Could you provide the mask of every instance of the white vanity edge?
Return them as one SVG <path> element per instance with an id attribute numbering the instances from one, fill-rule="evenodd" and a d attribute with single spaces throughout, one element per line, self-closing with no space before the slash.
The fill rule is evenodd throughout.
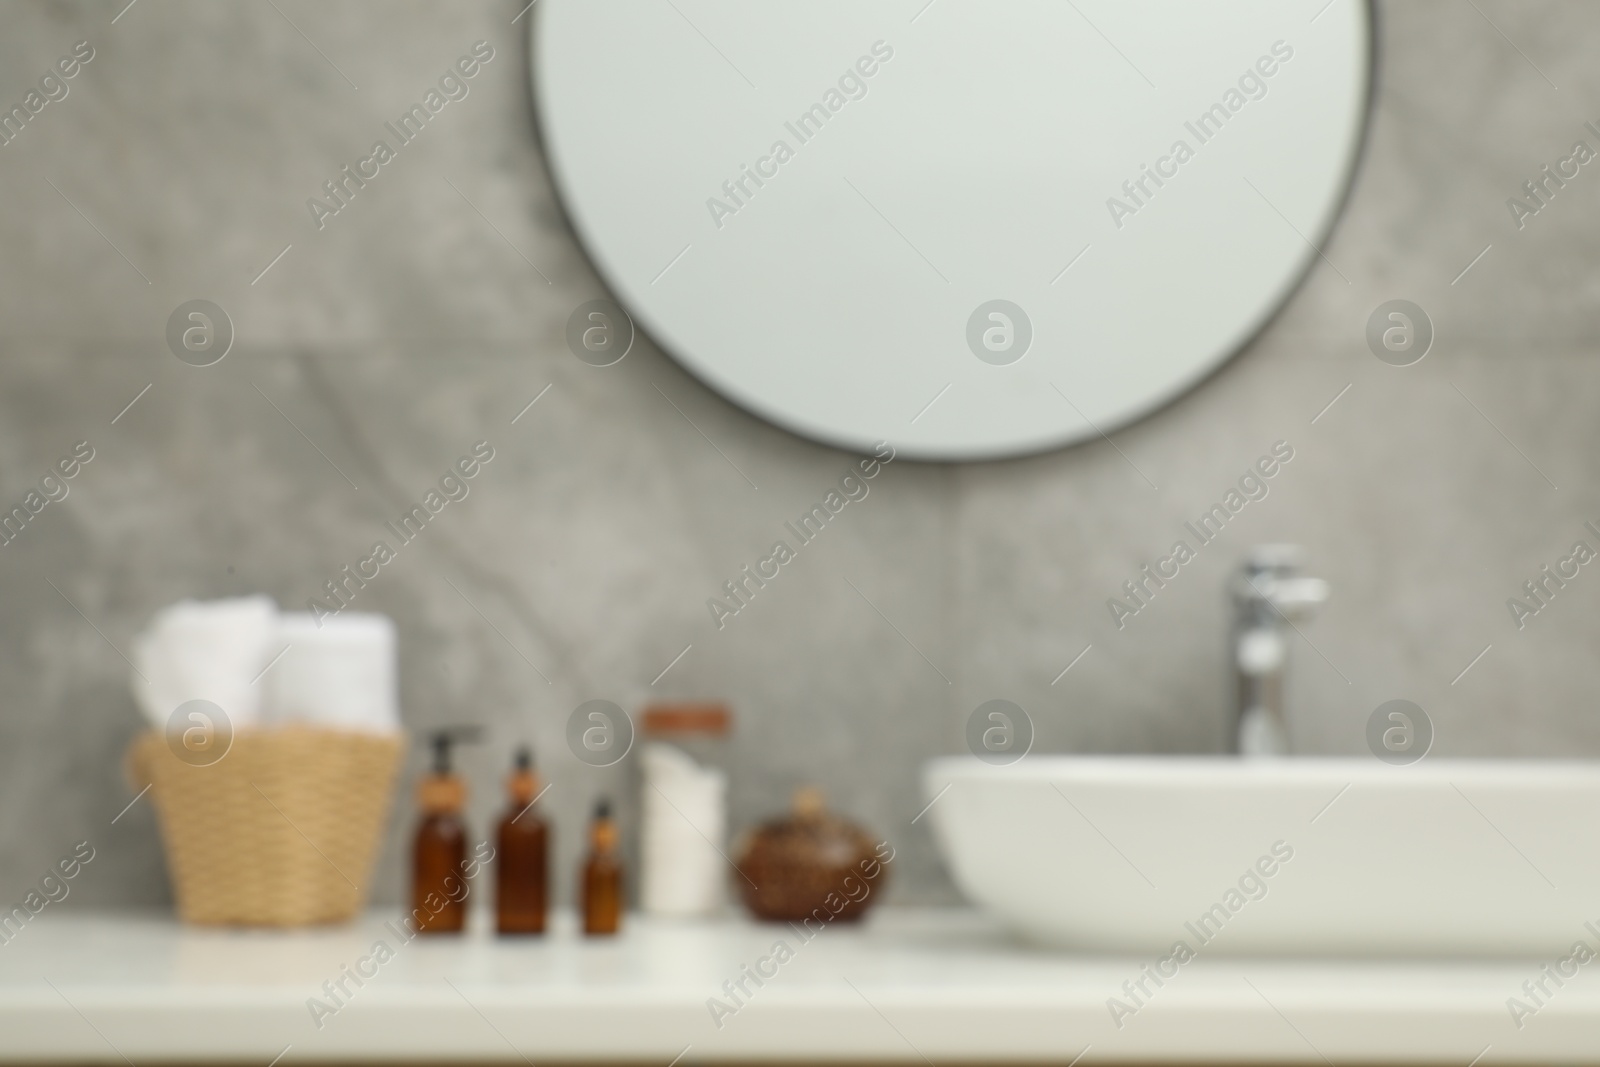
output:
<path id="1" fill-rule="evenodd" d="M 1314 961 L 1200 958 L 1186 966 L 1118 1029 L 1106 1003 L 1146 960 L 1051 953 L 1014 944 L 982 918 L 968 911 L 885 910 L 858 927 L 829 927 L 804 944 L 793 930 L 735 920 L 677 924 L 631 916 L 621 938 L 585 942 L 564 914 L 545 940 L 504 941 L 484 932 L 408 943 L 318 1029 L 306 1001 L 381 938 L 400 946 L 378 913 L 351 927 L 287 934 L 186 929 L 166 917 L 45 910 L 0 950 L 0 1061 L 135 1064 L 199 1060 L 267 1064 L 392 1060 L 535 1062 L 635 1060 L 666 1065 L 689 1047 L 683 1062 L 740 1060 L 929 1062 L 1126 1061 L 1415 1062 L 1470 1064 L 1579 1062 L 1595 1058 L 1600 1030 L 1600 979 L 1585 967 L 1518 1028 L 1505 1004 L 1525 980 L 1539 978 L 1539 961 Z M 706 1001 L 782 938 L 796 952 L 738 1013 L 714 1025 Z"/>

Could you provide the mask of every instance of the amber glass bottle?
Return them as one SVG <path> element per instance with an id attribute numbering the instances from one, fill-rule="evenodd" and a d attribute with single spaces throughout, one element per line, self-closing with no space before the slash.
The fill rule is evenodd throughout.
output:
<path id="1" fill-rule="evenodd" d="M 585 935 L 610 935 L 618 932 L 624 905 L 622 868 L 617 854 L 617 827 L 611 815 L 609 801 L 602 800 L 597 804 L 591 830 L 591 850 L 583 870 L 581 890 Z"/>
<path id="2" fill-rule="evenodd" d="M 497 848 L 497 929 L 500 934 L 542 934 L 545 930 L 547 909 L 549 832 L 546 822 L 539 817 L 531 805 L 539 794 L 538 778 L 533 769 L 531 752 L 525 747 L 517 752 L 514 770 L 508 781 L 509 806 L 499 825 Z"/>
<path id="3" fill-rule="evenodd" d="M 419 933 L 456 933 L 464 929 L 466 914 L 466 830 L 461 814 L 466 802 L 466 785 L 451 770 L 450 746 L 455 737 L 447 731 L 433 737 L 434 757 L 433 770 L 419 785 L 418 801 L 422 814 L 414 842 L 411 923 Z"/>

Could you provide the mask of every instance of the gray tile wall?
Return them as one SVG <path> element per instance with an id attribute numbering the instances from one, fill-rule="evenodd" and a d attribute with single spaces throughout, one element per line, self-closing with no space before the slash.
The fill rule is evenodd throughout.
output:
<path id="1" fill-rule="evenodd" d="M 496 461 L 358 601 L 400 620 L 407 722 L 484 721 L 492 743 L 464 752 L 477 826 L 487 828 L 509 745 L 531 737 L 545 757 L 566 893 L 587 801 L 626 775 L 583 767 L 564 750 L 562 722 L 580 700 L 721 697 L 738 709 L 733 806 L 741 827 L 782 807 L 794 785 L 819 782 L 841 808 L 902 845 L 896 900 L 954 900 L 919 812 L 919 764 L 961 748 L 964 716 L 981 700 L 1007 696 L 1032 712 L 1042 752 L 1218 752 L 1231 717 L 1223 581 L 1247 545 L 1272 538 L 1304 542 L 1335 597 L 1295 649 L 1295 737 L 1305 752 L 1361 754 L 1365 718 L 1381 700 L 1404 695 L 1432 713 L 1441 756 L 1600 755 L 1598 577 L 1588 570 L 1519 633 L 1504 602 L 1600 517 L 1600 367 L 1596 367 L 1600 169 L 1589 168 L 1519 233 L 1504 200 L 1600 119 L 1600 8 L 1576 0 L 1383 3 L 1376 102 L 1369 143 L 1346 214 L 1305 286 L 1257 343 L 1185 400 L 1105 441 L 1022 461 L 961 466 L 894 464 L 865 500 L 720 633 L 709 625 L 704 599 L 834 479 L 848 458 L 764 425 L 705 390 L 645 341 L 609 370 L 579 364 L 562 343 L 568 312 L 603 292 L 554 200 L 533 134 L 519 0 L 470 3 L 227 4 L 142 0 L 116 18 L 116 3 L 9 3 L 0 14 L 0 100 L 9 105 L 78 39 L 92 42 L 95 59 L 0 156 L 0 499 L 8 507 L 78 439 L 93 442 L 97 458 L 0 559 L 0 899 L 10 900 L 83 837 L 101 853 L 74 893 L 82 905 L 157 905 L 170 897 L 148 801 L 129 810 L 119 757 L 139 726 L 120 653 L 152 612 L 173 599 L 265 591 L 297 607 L 479 438 L 495 443 Z M 1103 601 L 1278 438 L 1297 449 L 1266 500 L 1252 506 L 1123 632 L 1112 626 Z M 310 226 L 304 200 L 370 144 L 375 129 L 480 38 L 497 54 L 459 101 L 321 233 Z M 1363 346 L 1367 314 L 1393 296 L 1419 301 L 1438 325 L 1434 353 L 1410 369 L 1381 365 Z M 164 347 L 166 316 L 195 296 L 226 306 L 239 330 L 233 353 L 210 369 L 182 365 Z M 392 826 L 378 877 L 379 900 L 399 899 L 409 817 Z"/>

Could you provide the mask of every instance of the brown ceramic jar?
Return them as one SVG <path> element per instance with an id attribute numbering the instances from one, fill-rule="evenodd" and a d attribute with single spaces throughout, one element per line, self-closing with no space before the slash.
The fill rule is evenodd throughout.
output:
<path id="1" fill-rule="evenodd" d="M 791 814 L 754 829 L 739 848 L 736 864 L 743 877 L 734 876 L 747 907 L 756 918 L 767 921 L 797 922 L 813 916 L 821 922 L 857 920 L 881 891 L 888 873 L 871 836 L 858 826 L 827 811 L 818 789 L 807 788 L 796 791 Z"/>

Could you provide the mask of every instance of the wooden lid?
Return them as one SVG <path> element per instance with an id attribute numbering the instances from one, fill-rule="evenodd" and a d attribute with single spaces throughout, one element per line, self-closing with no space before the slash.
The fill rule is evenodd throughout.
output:
<path id="1" fill-rule="evenodd" d="M 731 712 L 726 704 L 715 702 L 687 702 L 683 703 L 661 703 L 647 706 L 642 713 L 642 729 L 647 736 L 658 736 L 696 734 L 706 736 L 725 736 L 731 729 Z"/>
<path id="2" fill-rule="evenodd" d="M 815 786 L 804 786 L 795 790 L 792 796 L 791 805 L 792 814 L 798 819 L 816 819 L 824 813 L 826 808 L 823 792 Z"/>
<path id="3" fill-rule="evenodd" d="M 466 800 L 466 790 L 464 782 L 455 775 L 430 774 L 422 779 L 418 787 L 418 804 L 423 811 L 430 814 L 457 814 L 464 808 Z"/>
<path id="4" fill-rule="evenodd" d="M 513 802 L 518 805 L 525 806 L 531 803 L 537 794 L 539 787 L 539 781 L 537 775 L 530 770 L 517 770 L 512 773 L 507 782 L 508 792 Z"/>

